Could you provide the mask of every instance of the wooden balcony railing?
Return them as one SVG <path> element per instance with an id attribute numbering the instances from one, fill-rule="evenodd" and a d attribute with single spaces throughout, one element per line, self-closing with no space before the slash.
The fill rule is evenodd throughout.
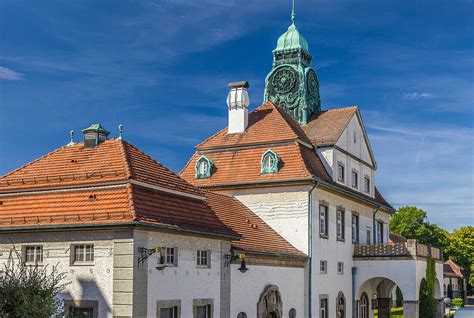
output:
<path id="1" fill-rule="evenodd" d="M 431 257 L 436 260 L 442 260 L 442 251 L 438 248 L 433 247 L 419 243 L 415 240 L 409 240 L 405 243 L 381 244 L 354 244 L 354 258 L 384 257 L 396 258 L 403 257 L 425 257 L 423 258 Z"/>

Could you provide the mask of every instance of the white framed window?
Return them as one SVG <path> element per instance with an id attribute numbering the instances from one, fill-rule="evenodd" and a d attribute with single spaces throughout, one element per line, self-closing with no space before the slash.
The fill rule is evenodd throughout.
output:
<path id="1" fill-rule="evenodd" d="M 198 179 L 207 178 L 211 177 L 212 167 L 213 167 L 213 163 L 210 159 L 205 156 L 201 156 L 196 162 L 195 173 L 195 177 Z"/>
<path id="2" fill-rule="evenodd" d="M 338 163 L 337 168 L 337 180 L 341 182 L 344 182 L 345 178 L 345 168 L 343 164 L 342 163 Z"/>
<path id="3" fill-rule="evenodd" d="M 345 237 L 344 225 L 345 227 L 344 220 L 345 213 L 342 209 L 338 209 L 336 212 L 336 226 L 337 240 L 342 241 L 344 241 Z"/>
<path id="4" fill-rule="evenodd" d="M 197 266 L 206 267 L 210 267 L 210 251 L 206 250 L 197 250 Z"/>
<path id="5" fill-rule="evenodd" d="M 384 225 L 382 221 L 377 221 L 376 223 L 377 243 L 384 243 L 383 236 L 384 229 Z"/>
<path id="6" fill-rule="evenodd" d="M 199 167 L 198 165 L 200 175 L 205 175 L 207 173 L 208 169 L 208 162 L 205 160 L 203 160 L 199 162 Z"/>
<path id="7" fill-rule="evenodd" d="M 328 299 L 326 298 L 320 298 L 320 318 L 329 318 L 328 309 Z"/>
<path id="8" fill-rule="evenodd" d="M 366 243 L 369 244 L 371 243 L 371 237 L 372 233 L 371 235 L 372 231 L 371 233 L 371 227 L 367 226 L 366 229 Z"/>
<path id="9" fill-rule="evenodd" d="M 326 274 L 327 272 L 327 260 L 321 260 L 320 263 L 320 273 L 322 274 Z"/>
<path id="10" fill-rule="evenodd" d="M 38 245 L 36 246 L 24 246 L 23 251 L 24 255 L 23 259 L 24 263 L 29 264 L 35 264 L 42 263 L 43 261 L 43 247 Z"/>
<path id="11" fill-rule="evenodd" d="M 280 160 L 277 154 L 273 151 L 269 149 L 262 155 L 261 164 L 261 174 L 276 173 L 278 173 L 278 168 L 279 160 Z"/>
<path id="12" fill-rule="evenodd" d="M 196 309 L 197 314 L 197 318 L 210 318 L 211 316 L 211 305 L 206 305 L 202 306 L 197 306 Z"/>
<path id="13" fill-rule="evenodd" d="M 163 260 L 165 264 L 173 266 L 177 266 L 177 248 L 173 247 L 164 247 L 162 248 L 163 252 Z"/>
<path id="14" fill-rule="evenodd" d="M 320 213 L 320 217 L 319 221 L 320 225 L 320 236 L 323 237 L 327 238 L 328 236 L 328 206 L 324 205 L 321 204 L 319 207 Z"/>
<path id="15" fill-rule="evenodd" d="M 163 307 L 159 309 L 160 311 L 160 318 L 178 318 L 178 306 L 173 306 L 171 307 Z"/>
<path id="16" fill-rule="evenodd" d="M 352 187 L 354 188 L 358 188 L 358 172 L 355 170 L 353 170 L 351 176 L 352 176 L 351 181 Z"/>
<path id="17" fill-rule="evenodd" d="M 364 192 L 366 193 L 370 193 L 370 178 L 366 176 L 365 178 L 364 176 Z"/>
<path id="18" fill-rule="evenodd" d="M 369 302 L 367 294 L 364 292 L 361 297 L 360 302 L 360 318 L 369 318 Z"/>
<path id="19" fill-rule="evenodd" d="M 359 241 L 359 217 L 357 214 L 353 213 L 352 216 L 351 224 L 352 230 L 352 242 L 354 243 L 358 243 Z"/>
<path id="20" fill-rule="evenodd" d="M 73 255 L 73 264 L 88 263 L 90 263 L 94 261 L 94 245 L 92 244 L 82 244 L 78 245 L 73 245 L 72 249 Z"/>
<path id="21" fill-rule="evenodd" d="M 337 272 L 339 275 L 343 275 L 344 273 L 344 262 L 338 262 L 337 265 Z"/>

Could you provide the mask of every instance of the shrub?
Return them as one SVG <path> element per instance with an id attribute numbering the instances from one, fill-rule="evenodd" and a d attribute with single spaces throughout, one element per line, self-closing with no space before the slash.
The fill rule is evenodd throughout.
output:
<path id="1" fill-rule="evenodd" d="M 38 266 L 27 266 L 22 262 L 20 254 L 13 248 L 0 278 L 0 317 L 10 318 L 11 317 L 31 317 L 40 318 L 59 317 L 62 313 L 62 302 L 56 298 L 57 294 L 67 285 L 63 283 L 65 273 L 57 273 L 57 266 L 44 266 L 44 268 L 38 268 Z"/>
<path id="2" fill-rule="evenodd" d="M 453 305 L 459 308 L 463 306 L 463 299 L 461 298 L 455 298 L 451 300 L 452 305 Z"/>

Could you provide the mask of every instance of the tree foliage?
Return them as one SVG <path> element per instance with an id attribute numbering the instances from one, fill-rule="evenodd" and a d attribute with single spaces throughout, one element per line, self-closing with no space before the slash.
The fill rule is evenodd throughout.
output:
<path id="1" fill-rule="evenodd" d="M 64 283 L 65 273 L 58 273 L 57 266 L 44 266 L 42 269 L 37 266 L 27 266 L 22 262 L 20 254 L 14 249 L 10 253 L 8 261 L 4 265 L 4 269 L 0 276 L 0 317 L 8 318 L 12 317 L 38 318 L 59 317 L 63 314 L 62 306 L 62 302 L 56 298 L 57 294 L 68 284 Z"/>
<path id="2" fill-rule="evenodd" d="M 398 209 L 396 213 L 392 217 L 390 223 L 390 230 L 409 239 L 415 239 L 424 244 L 430 244 L 435 247 L 444 248 L 448 245 L 448 232 L 435 224 L 430 224 L 427 220 L 427 214 L 424 210 L 411 206 L 406 206 Z"/>
<path id="3" fill-rule="evenodd" d="M 464 268 L 465 272 L 465 277 L 469 279 L 469 284 L 474 285 L 473 267 L 474 265 L 474 227 L 470 226 L 465 226 L 453 231 L 449 236 L 449 243 L 444 251 L 446 257 L 448 257 L 454 261 L 459 265 Z"/>
<path id="4" fill-rule="evenodd" d="M 434 317 L 436 311 L 435 288 L 436 273 L 435 268 L 435 261 L 430 257 L 427 261 L 426 274 L 426 278 L 423 278 L 420 284 L 419 301 L 420 299 L 420 317 Z"/>

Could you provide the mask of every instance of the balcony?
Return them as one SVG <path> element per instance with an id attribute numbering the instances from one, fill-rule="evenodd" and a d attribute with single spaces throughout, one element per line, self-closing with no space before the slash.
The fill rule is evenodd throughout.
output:
<path id="1" fill-rule="evenodd" d="M 416 259 L 419 258 L 426 258 L 430 257 L 438 261 L 442 261 L 442 252 L 439 248 L 431 247 L 431 246 L 419 243 L 415 240 L 408 240 L 404 243 L 378 244 L 354 244 L 354 253 L 353 257 L 356 259 L 373 258 L 395 258 L 393 259 L 408 258 Z"/>

